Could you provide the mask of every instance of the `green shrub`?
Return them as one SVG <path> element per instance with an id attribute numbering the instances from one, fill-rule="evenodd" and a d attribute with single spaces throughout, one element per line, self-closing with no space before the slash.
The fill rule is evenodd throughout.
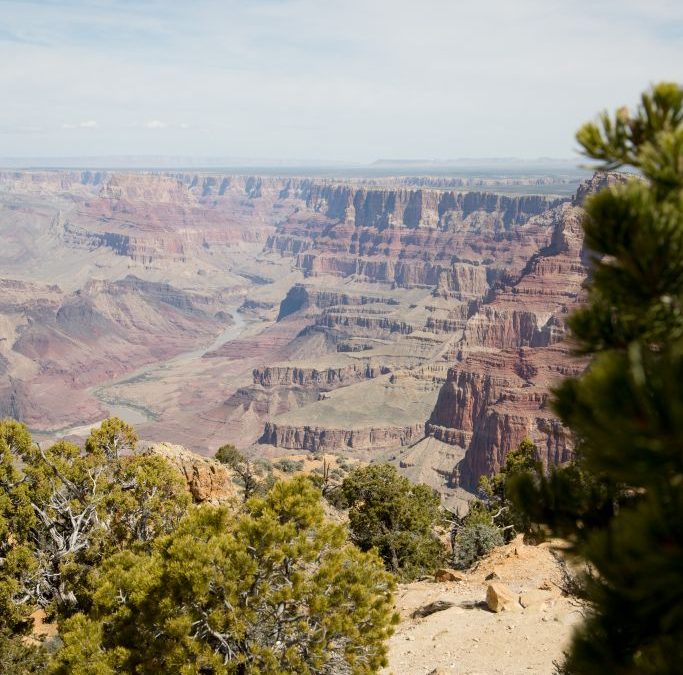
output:
<path id="1" fill-rule="evenodd" d="M 304 460 L 298 460 L 284 459 L 273 463 L 273 467 L 285 473 L 294 473 L 303 470 L 304 466 Z"/>
<path id="2" fill-rule="evenodd" d="M 34 645 L 26 642 L 23 636 L 0 631 L 0 672 L 9 675 L 29 675 L 33 673 L 45 673 L 48 661 L 48 655 L 46 649 L 41 645 Z"/>
<path id="3" fill-rule="evenodd" d="M 462 526 L 455 537 L 452 565 L 457 569 L 467 569 L 497 546 L 503 545 L 504 541 L 503 535 L 500 529 L 492 524 L 480 523 Z"/>
<path id="4" fill-rule="evenodd" d="M 422 484 L 416 485 L 398 473 L 393 466 L 386 464 L 355 468 L 342 483 L 342 492 L 349 507 L 349 524 L 353 541 L 363 550 L 377 549 L 388 569 L 406 579 L 412 579 L 432 572 L 443 560 L 444 548 L 435 533 L 435 527 L 442 517 L 439 497 L 432 488 Z"/>
<path id="5" fill-rule="evenodd" d="M 253 497 L 245 504 L 245 513 L 237 519 L 226 509 L 203 507 L 192 510 L 174 533 L 160 540 L 152 552 L 137 554 L 126 551 L 111 558 L 91 579 L 92 609 L 65 622 L 62 633 L 64 648 L 56 655 L 54 675 L 133 673 L 148 675 L 160 673 L 202 673 L 206 675 L 241 675 L 247 673 L 346 673 L 371 674 L 386 664 L 386 641 L 397 618 L 392 611 L 394 582 L 374 552 L 364 553 L 348 542 L 345 527 L 325 522 L 319 493 L 306 477 L 278 483 L 265 498 Z"/>

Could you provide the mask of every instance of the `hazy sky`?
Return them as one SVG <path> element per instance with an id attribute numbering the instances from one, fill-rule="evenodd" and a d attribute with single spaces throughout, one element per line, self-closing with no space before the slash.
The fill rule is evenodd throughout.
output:
<path id="1" fill-rule="evenodd" d="M 365 162 L 378 158 L 419 158 L 572 156 L 576 127 L 602 108 L 634 103 L 643 87 L 660 79 L 683 81 L 683 0 L 137 0 L 0 0 L 0 156 L 166 155 L 328 159 Z"/>

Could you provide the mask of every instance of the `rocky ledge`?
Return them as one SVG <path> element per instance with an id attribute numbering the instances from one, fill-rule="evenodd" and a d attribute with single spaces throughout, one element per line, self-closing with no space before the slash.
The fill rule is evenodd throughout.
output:
<path id="1" fill-rule="evenodd" d="M 358 451 L 370 450 L 374 453 L 386 449 L 413 444 L 424 436 L 424 424 L 420 423 L 406 426 L 370 427 L 355 429 L 340 429 L 305 426 L 297 427 L 268 422 L 265 426 L 264 431 L 259 443 L 295 450 L 305 450 L 313 452 L 323 451 L 340 452 L 345 449 Z"/>
<path id="2" fill-rule="evenodd" d="M 195 454 L 181 446 L 167 443 L 150 443 L 142 446 L 146 452 L 161 455 L 182 474 L 187 483 L 188 490 L 196 503 L 208 503 L 216 505 L 230 502 L 236 499 L 237 493 L 233 479 L 233 473 L 224 465 L 215 460 Z"/>

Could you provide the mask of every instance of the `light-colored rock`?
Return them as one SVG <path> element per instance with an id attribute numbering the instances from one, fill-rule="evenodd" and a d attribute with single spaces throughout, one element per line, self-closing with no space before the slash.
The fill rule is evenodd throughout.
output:
<path id="1" fill-rule="evenodd" d="M 486 602 L 489 609 L 494 612 L 511 611 L 519 607 L 518 597 L 505 585 L 497 582 L 494 582 L 488 586 L 486 597 Z"/>
<path id="2" fill-rule="evenodd" d="M 335 428 L 305 425 L 299 426 L 270 422 L 266 422 L 263 433 L 258 442 L 292 450 L 307 450 L 313 452 L 333 452 L 343 448 L 368 449 L 375 451 L 382 448 L 407 446 L 422 438 L 424 434 L 424 423 L 417 423 L 403 426 L 369 427 L 357 429 Z"/>
<path id="3" fill-rule="evenodd" d="M 566 626 L 572 626 L 577 623 L 581 620 L 582 616 L 581 611 L 575 610 L 571 611 L 560 612 L 554 617 L 555 622 L 559 623 Z"/>
<path id="4" fill-rule="evenodd" d="M 181 446 L 167 443 L 156 443 L 148 446 L 146 450 L 151 453 L 158 454 L 166 458 L 183 476 L 187 482 L 188 489 L 196 503 L 209 503 L 217 505 L 232 502 L 237 496 L 232 472 L 225 466 L 215 460 L 195 454 Z"/>
<path id="5" fill-rule="evenodd" d="M 552 598 L 552 596 L 549 592 L 541 590 L 530 590 L 520 594 L 519 599 L 519 603 L 523 608 L 527 608 L 541 605 Z"/>

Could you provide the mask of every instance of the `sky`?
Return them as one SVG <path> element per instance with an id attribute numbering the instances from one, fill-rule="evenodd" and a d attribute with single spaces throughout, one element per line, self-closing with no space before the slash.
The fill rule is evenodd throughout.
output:
<path id="1" fill-rule="evenodd" d="M 575 157 L 574 132 L 601 109 L 636 103 L 640 92 L 654 81 L 683 81 L 683 0 L 673 0 L 0 0 L 0 157 L 141 156 L 230 157 L 366 163 L 380 158 L 409 159 Z"/>

